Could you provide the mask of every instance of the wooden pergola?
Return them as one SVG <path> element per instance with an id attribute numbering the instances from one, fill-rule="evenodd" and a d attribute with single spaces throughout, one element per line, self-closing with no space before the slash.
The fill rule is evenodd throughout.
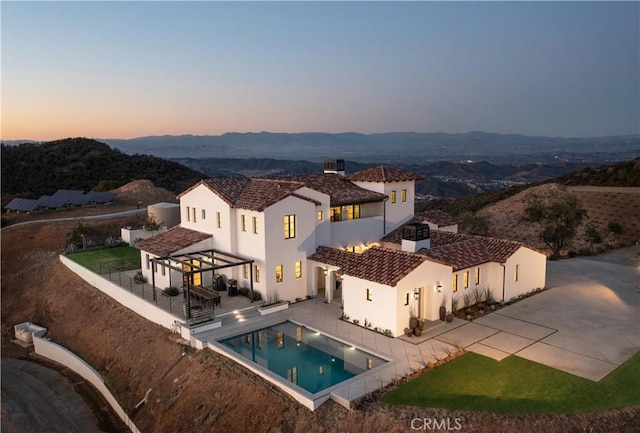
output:
<path id="1" fill-rule="evenodd" d="M 155 294 L 155 274 L 156 266 L 160 266 L 179 272 L 182 276 L 183 281 L 186 281 L 186 320 L 192 320 L 191 304 L 192 285 L 190 276 L 199 273 L 210 272 L 214 273 L 219 270 L 249 264 L 250 297 L 252 304 L 254 299 L 253 280 L 253 266 L 254 260 L 248 259 L 226 252 L 215 249 L 209 249 L 200 251 L 186 253 L 153 258 L 150 261 L 153 267 L 152 278 L 152 284 Z M 171 284 L 171 273 L 169 273 L 170 286 Z M 193 284 L 193 288 L 197 287 Z"/>

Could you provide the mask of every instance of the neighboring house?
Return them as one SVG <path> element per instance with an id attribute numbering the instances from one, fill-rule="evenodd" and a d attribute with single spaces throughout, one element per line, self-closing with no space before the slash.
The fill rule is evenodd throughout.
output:
<path id="1" fill-rule="evenodd" d="M 497 239 L 457 234 L 457 222 L 444 212 L 425 212 L 414 215 L 415 182 L 423 176 L 390 167 L 378 167 L 345 176 L 343 160 L 330 160 L 325 163 L 325 173 L 318 174 L 259 178 L 223 178 L 204 180 L 179 195 L 181 224 L 155 237 L 139 242 L 136 246 L 141 249 L 143 274 L 159 288 L 174 285 L 183 278 L 196 285 L 211 285 L 211 275 L 197 273 L 207 255 L 197 256 L 199 251 L 214 249 L 241 260 L 238 266 L 231 265 L 215 272 L 237 280 L 240 286 L 251 287 L 266 297 L 275 294 L 281 299 L 290 301 L 307 296 L 322 296 L 328 301 L 341 300 L 345 313 L 364 324 L 366 319 L 374 327 L 389 329 L 396 336 L 402 334 L 411 314 L 430 320 L 436 320 L 442 299 L 446 298 L 449 311 L 453 297 L 475 287 L 490 287 L 496 300 L 508 299 L 545 285 L 546 256 L 520 243 Z M 153 266 L 153 258 L 175 263 L 173 267 Z M 186 278 L 177 271 L 178 267 L 192 272 Z M 215 267 L 215 260 L 206 259 Z"/>

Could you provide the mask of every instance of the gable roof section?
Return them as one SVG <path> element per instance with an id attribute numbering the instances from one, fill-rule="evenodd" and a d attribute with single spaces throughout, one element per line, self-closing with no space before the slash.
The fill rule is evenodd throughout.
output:
<path id="1" fill-rule="evenodd" d="M 454 271 L 489 262 L 503 263 L 522 246 L 535 251 L 540 251 L 521 242 L 503 239 L 435 230 L 430 230 L 430 248 L 421 250 L 420 253 L 436 261 L 447 263 L 453 267 Z M 384 236 L 381 240 L 385 242 L 400 244 L 402 240 L 402 232 L 404 225 Z M 412 218 L 407 224 L 417 221 L 422 221 L 422 218 Z"/>
<path id="2" fill-rule="evenodd" d="M 315 201 L 293 193 L 305 185 L 303 183 L 295 181 L 276 179 L 252 178 L 216 178 L 204 180 L 193 186 L 182 193 L 177 198 L 181 197 L 198 186 L 203 185 L 213 192 L 228 204 L 233 207 L 261 212 L 268 207 L 285 198 L 292 195 L 302 199 L 316 203 Z"/>
<path id="3" fill-rule="evenodd" d="M 433 223 L 440 227 L 453 225 L 458 224 L 458 220 L 449 214 L 441 210 L 430 210 L 428 211 L 417 212 L 415 216 L 416 218 Z"/>
<path id="4" fill-rule="evenodd" d="M 212 237 L 212 235 L 176 226 L 166 231 L 147 239 L 138 242 L 135 246 L 141 250 L 160 257 L 166 256 Z"/>
<path id="5" fill-rule="evenodd" d="M 378 247 L 374 247 L 361 254 L 325 247 L 320 247 L 308 259 L 339 267 L 343 273 L 347 275 L 393 287 L 403 278 L 409 274 L 428 258 L 424 255 Z"/>
<path id="6" fill-rule="evenodd" d="M 353 181 L 376 182 L 400 182 L 424 179 L 424 176 L 420 174 L 411 172 L 393 167 L 383 166 L 376 167 L 357 172 L 353 174 L 345 176 L 345 179 Z"/>
<path id="7" fill-rule="evenodd" d="M 336 174 L 326 173 L 318 173 L 320 174 L 296 175 L 275 178 L 273 179 L 287 180 L 299 182 L 312 189 L 327 195 L 330 197 L 330 206 L 339 206 L 351 204 L 360 204 L 384 201 L 386 195 L 360 187 L 351 182 L 344 177 Z"/>

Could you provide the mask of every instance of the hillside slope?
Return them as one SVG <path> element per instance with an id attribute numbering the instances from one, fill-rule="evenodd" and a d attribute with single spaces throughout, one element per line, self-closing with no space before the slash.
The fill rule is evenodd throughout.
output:
<path id="1" fill-rule="evenodd" d="M 545 246 L 539 239 L 537 225 L 521 221 L 525 207 L 523 200 L 527 194 L 532 193 L 544 194 L 549 191 L 560 189 L 565 190 L 577 196 L 587 214 L 586 218 L 578 229 L 575 237 L 567 246 L 567 250 L 578 252 L 587 250 L 589 246 L 585 238 L 585 226 L 593 222 L 604 236 L 604 242 L 596 246 L 597 250 L 610 246 L 632 245 L 640 239 L 640 187 L 575 187 L 556 184 L 545 184 L 529 188 L 513 196 L 497 202 L 483 209 L 482 213 L 488 216 L 493 228 L 492 235 L 521 241 L 545 250 Z M 608 231 L 607 227 L 611 223 L 618 223 L 623 229 L 623 233 L 616 235 Z"/>
<path id="2" fill-rule="evenodd" d="M 175 193 L 182 191 L 206 176 L 180 164 L 148 155 L 127 155 L 100 142 L 85 138 L 71 138 L 39 144 L 28 143 L 16 146 L 1 146 L 2 170 L 2 181 L 1 190 L 3 195 L 15 195 L 37 197 L 54 192 L 59 189 L 108 190 L 118 187 L 137 179 L 149 179 L 157 186 L 165 188 Z"/>
<path id="3" fill-rule="evenodd" d="M 576 426 L 588 425 L 598 432 L 633 432 L 639 409 L 625 409 L 596 414 L 546 415 L 505 415 L 391 406 L 373 400 L 349 412 L 333 402 L 328 402 L 315 412 L 308 411 L 277 389 L 239 365 L 209 350 L 196 352 L 188 349 L 183 356 L 176 334 L 147 321 L 84 282 L 60 263 L 56 254 L 65 246 L 65 233 L 76 223 L 64 222 L 11 229 L 2 235 L 2 345 L 4 357 L 16 350 L 11 340 L 13 324 L 28 320 L 44 325 L 49 329 L 48 336 L 78 354 L 100 372 L 110 388 L 141 430 L 146 433 L 183 432 L 270 432 L 315 433 L 344 431 L 366 433 L 377 431 L 395 433 L 411 431 L 411 419 L 428 418 L 460 417 L 463 421 L 464 430 L 478 433 L 543 431 L 553 433 L 576 431 Z M 105 229 L 115 230 L 128 222 L 120 220 L 112 222 L 98 222 Z M 149 399 L 138 412 L 134 408 L 150 389 Z"/>

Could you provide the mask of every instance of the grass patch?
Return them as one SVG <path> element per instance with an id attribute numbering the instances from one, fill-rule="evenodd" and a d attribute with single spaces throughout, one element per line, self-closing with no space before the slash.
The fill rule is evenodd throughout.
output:
<path id="1" fill-rule="evenodd" d="M 411 381 L 388 393 L 382 398 L 383 402 L 391 404 L 476 411 L 486 411 L 508 413 L 564 413 L 591 412 L 624 407 L 640 404 L 640 351 L 599 382 L 594 382 L 511 355 L 499 362 L 484 356 L 468 353 Z"/>
<path id="2" fill-rule="evenodd" d="M 119 246 L 121 247 L 108 248 L 96 250 L 80 252 L 66 255 L 68 258 L 93 271 L 93 272 L 100 273 L 101 264 L 120 262 L 122 266 L 121 270 L 139 269 L 141 267 L 140 250 L 129 246 Z"/>

